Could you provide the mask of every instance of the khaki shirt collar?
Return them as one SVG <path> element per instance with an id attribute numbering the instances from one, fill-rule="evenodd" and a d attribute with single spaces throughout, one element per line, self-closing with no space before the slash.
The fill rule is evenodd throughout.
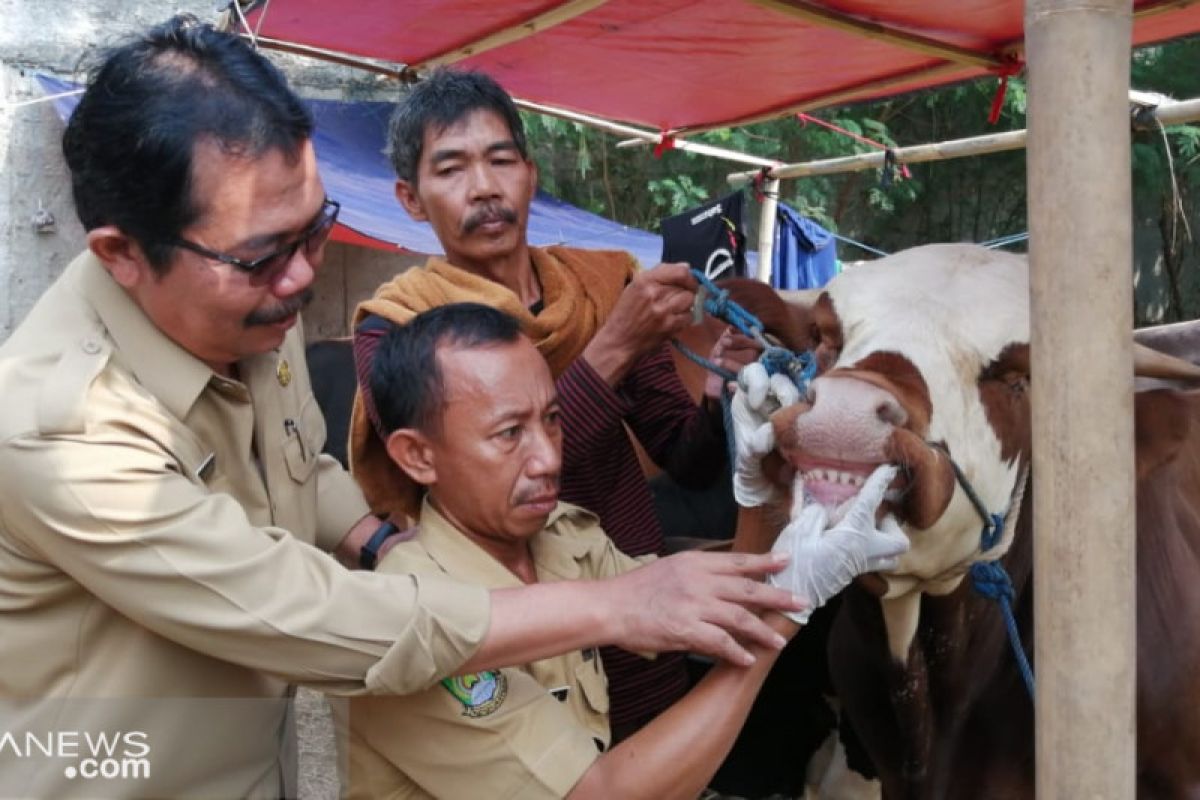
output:
<path id="1" fill-rule="evenodd" d="M 445 571 L 464 581 L 492 588 L 520 587 L 522 583 L 519 578 L 468 537 L 434 508 L 426 494 L 420 514 L 418 539 L 429 556 Z M 551 513 L 544 529 L 530 541 L 538 579 L 576 579 L 582 576 L 581 560 L 590 552 L 587 541 L 569 535 L 573 524 L 594 522 L 592 515 L 582 509 L 560 502 Z"/>
<path id="2" fill-rule="evenodd" d="M 205 364 L 168 337 L 153 323 L 92 253 L 86 253 L 82 265 L 80 283 L 87 301 L 92 305 L 114 342 L 124 364 L 132 371 L 139 382 L 164 404 L 169 412 L 179 419 L 184 419 L 215 373 Z"/>

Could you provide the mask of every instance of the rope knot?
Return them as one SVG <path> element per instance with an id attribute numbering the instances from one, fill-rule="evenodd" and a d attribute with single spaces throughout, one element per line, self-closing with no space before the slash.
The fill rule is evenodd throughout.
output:
<path id="1" fill-rule="evenodd" d="M 978 562 L 970 566 L 970 574 L 974 590 L 983 597 L 998 601 L 1002 599 L 1011 602 L 1015 596 L 1013 585 L 1004 567 L 998 562 Z"/>

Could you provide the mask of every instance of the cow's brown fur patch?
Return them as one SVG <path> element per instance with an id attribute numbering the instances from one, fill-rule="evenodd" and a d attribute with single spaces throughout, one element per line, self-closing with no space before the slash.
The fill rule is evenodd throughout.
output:
<path id="1" fill-rule="evenodd" d="M 881 351 L 870 354 L 849 367 L 837 369 L 828 374 L 851 376 L 875 385 L 892 395 L 901 405 L 907 416 L 905 428 L 923 437 L 927 434 L 932 411 L 928 388 L 920 373 L 908 358 L 898 353 Z"/>

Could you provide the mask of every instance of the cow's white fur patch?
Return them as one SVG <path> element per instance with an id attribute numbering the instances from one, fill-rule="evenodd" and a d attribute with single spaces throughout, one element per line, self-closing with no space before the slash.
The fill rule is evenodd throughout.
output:
<path id="1" fill-rule="evenodd" d="M 1006 511 L 1017 476 L 1016 464 L 1002 461 L 1000 443 L 988 421 L 977 390 L 979 372 L 1013 342 L 1029 342 L 1028 266 L 1024 257 L 968 245 L 928 245 L 851 268 L 833 280 L 827 288 L 842 326 L 844 345 L 836 366 L 847 367 L 878 351 L 901 353 L 919 370 L 928 387 L 932 403 L 929 439 L 947 443 L 953 456 L 990 511 Z M 979 558 L 981 520 L 960 487 L 943 515 L 931 529 L 909 532 L 913 547 L 890 582 L 889 596 L 899 596 L 915 590 L 938 593 L 954 590 L 968 565 Z M 986 554 L 989 560 L 1000 555 L 994 550 Z"/>

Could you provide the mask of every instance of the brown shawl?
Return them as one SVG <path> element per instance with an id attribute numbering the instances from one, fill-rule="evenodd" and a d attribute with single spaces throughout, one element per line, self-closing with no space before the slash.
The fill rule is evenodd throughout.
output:
<path id="1" fill-rule="evenodd" d="M 546 248 L 530 248 L 533 267 L 542 289 L 543 310 L 534 317 L 511 290 L 493 281 L 454 266 L 441 258 L 431 257 L 424 267 L 408 270 L 380 287 L 373 298 L 357 306 L 353 321 L 354 328 L 371 313 L 402 325 L 424 310 L 455 302 L 475 302 L 487 304 L 514 316 L 548 362 L 556 379 L 580 354 L 611 313 L 617 299 L 638 266 L 628 253 L 615 251 L 588 251 L 557 246 Z M 391 460 L 365 412 L 360 390 L 355 395 L 349 441 L 349 458 L 352 471 L 374 513 L 416 519 L 422 491 Z"/>

